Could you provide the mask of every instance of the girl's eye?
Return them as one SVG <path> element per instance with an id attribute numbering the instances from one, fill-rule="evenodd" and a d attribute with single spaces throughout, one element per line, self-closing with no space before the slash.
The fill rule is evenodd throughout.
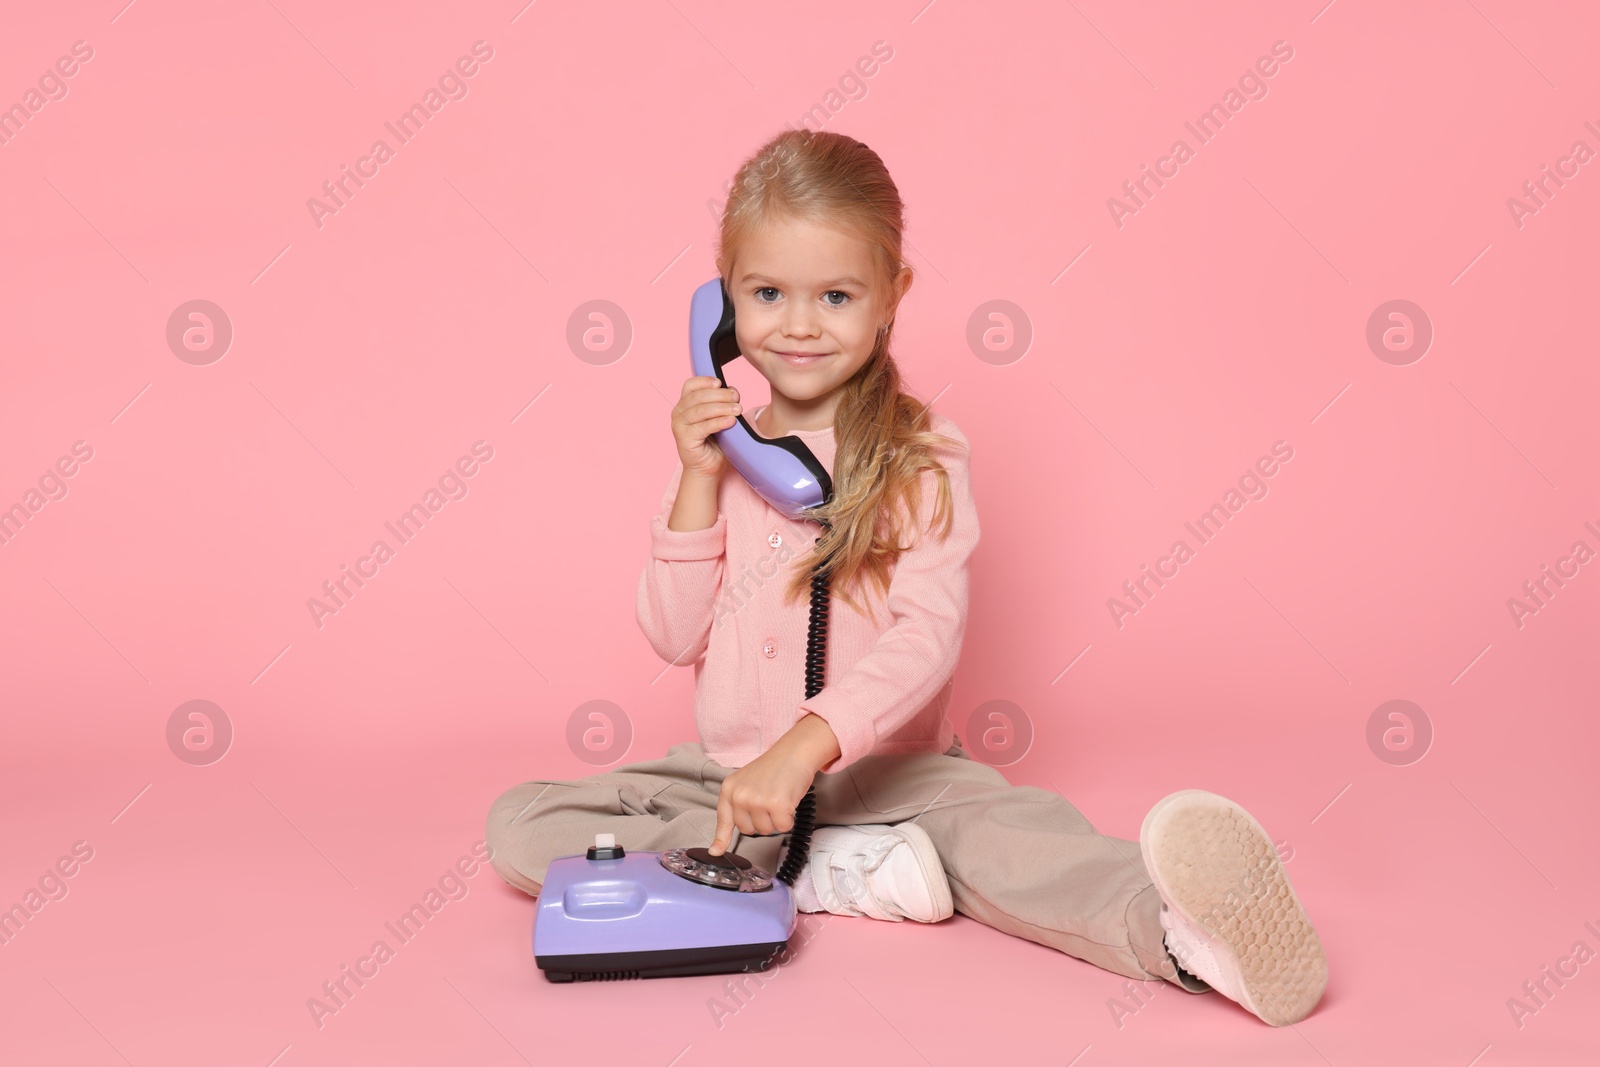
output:
<path id="1" fill-rule="evenodd" d="M 843 297 L 845 299 L 838 303 L 829 303 L 828 306 L 837 308 L 844 306 L 844 302 L 850 299 L 849 294 L 835 290 L 823 295 L 826 297 L 836 295 Z"/>
<path id="2" fill-rule="evenodd" d="M 758 301 L 763 303 L 770 302 L 762 299 L 760 294 L 767 292 L 777 293 L 776 289 L 772 287 L 761 287 L 756 290 L 754 295 L 757 297 Z"/>

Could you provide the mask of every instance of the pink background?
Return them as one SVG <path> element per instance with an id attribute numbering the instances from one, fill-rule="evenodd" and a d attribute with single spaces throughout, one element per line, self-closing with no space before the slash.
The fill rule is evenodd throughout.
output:
<path id="1" fill-rule="evenodd" d="M 22 9 L 0 37 L 0 104 L 21 100 L 79 39 L 94 53 L 0 150 L 4 221 L 0 507 L 19 502 L 78 440 L 94 453 L 0 550 L 4 671 L 0 904 L 16 903 L 79 840 L 94 854 L 0 951 L 4 1063 L 171 1064 L 690 1063 L 747 1052 L 777 1064 L 845 1053 L 856 1062 L 1145 1064 L 1156 1062 L 1493 1064 L 1594 1062 L 1600 962 L 1587 965 L 1519 1028 L 1506 1002 L 1581 941 L 1600 952 L 1594 727 L 1600 565 L 1589 563 L 1519 628 L 1506 602 L 1580 540 L 1600 550 L 1592 319 L 1600 162 L 1590 162 L 1520 228 L 1506 202 L 1600 123 L 1595 13 L 1584 4 L 1302 2 L 1195 5 L 638 3 L 240 4 L 116 0 Z M 1035 739 L 1006 777 L 1063 791 L 1104 831 L 1133 838 L 1148 806 L 1175 788 L 1206 787 L 1240 800 L 1292 854 L 1288 870 L 1327 947 L 1332 979 L 1324 1003 L 1297 1027 L 1272 1030 L 1227 1001 L 1165 989 L 1117 1025 L 1125 979 L 960 917 L 933 927 L 840 918 L 720 1029 L 709 1013 L 720 978 L 552 987 L 533 969 L 530 901 L 485 869 L 319 1030 L 305 1004 L 479 841 L 491 799 L 518 780 L 595 772 L 567 743 L 568 718 L 587 700 L 613 701 L 631 725 L 632 745 L 591 759 L 632 763 L 693 737 L 690 670 L 662 671 L 632 615 L 650 515 L 674 465 L 667 409 L 682 387 L 688 294 L 713 273 L 714 202 L 744 156 L 815 106 L 883 156 L 908 204 L 908 258 L 918 277 L 898 319 L 897 353 L 911 386 L 970 437 L 982 531 L 952 721 L 1000 699 Z M 1225 530 L 1119 629 L 1105 605 L 1279 439 L 1295 452 Z M 305 205 L 456 61 L 483 39 L 493 58 L 320 229 Z M 306 605 L 480 439 L 494 457 L 320 629 Z M 1435 333 L 1421 360 L 1393 366 L 1367 347 L 1368 316 L 1394 298 L 1420 305 Z M 223 760 L 191 766 L 168 748 L 168 719 L 191 699 L 219 705 L 235 733 Z M 179 360 L 165 338 L 175 308 L 200 298 L 223 308 L 234 339 L 209 366 Z M 1184 130 L 1281 39 L 1294 54 L 1207 145 Z M 1383 760 L 1367 741 L 1368 718 L 1390 699 L 1422 708 L 1434 737 Z M 632 341 L 581 359 L 567 341 L 569 319 L 594 299 L 621 307 Z M 1182 136 L 1196 154 L 1119 228 L 1106 203 Z M 991 299 L 1020 307 L 1032 344 L 979 359 L 967 330 Z M 893 51 L 853 95 L 827 96 L 878 40 Z"/>

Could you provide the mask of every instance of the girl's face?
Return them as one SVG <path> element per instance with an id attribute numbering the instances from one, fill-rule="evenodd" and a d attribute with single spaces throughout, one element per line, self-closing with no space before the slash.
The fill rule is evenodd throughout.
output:
<path id="1" fill-rule="evenodd" d="M 890 294 L 880 293 L 872 250 L 866 242 L 835 229 L 780 216 L 752 234 L 736 256 L 728 288 L 735 311 L 736 336 L 741 352 L 771 384 L 773 392 L 805 408 L 819 407 L 830 421 L 832 410 L 826 399 L 862 367 L 872 353 L 881 326 L 889 322 L 910 280 L 910 271 L 902 268 Z"/>

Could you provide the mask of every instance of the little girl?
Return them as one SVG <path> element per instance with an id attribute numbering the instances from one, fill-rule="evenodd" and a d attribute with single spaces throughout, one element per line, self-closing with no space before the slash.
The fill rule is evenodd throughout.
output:
<path id="1" fill-rule="evenodd" d="M 679 460 L 651 525 L 651 555 L 638 584 L 637 620 L 654 650 L 670 664 L 694 666 L 698 741 L 673 745 L 665 757 L 572 781 L 527 781 L 497 798 L 486 821 L 494 868 L 512 885 L 536 896 L 550 859 L 582 852 L 602 832 L 627 849 L 653 851 L 709 844 L 776 871 L 796 807 L 815 778 L 816 822 L 809 859 L 793 887 L 799 910 L 935 923 L 957 912 L 1137 980 L 1164 979 L 1194 993 L 1214 988 L 1273 1026 L 1295 1023 L 1314 1009 L 1327 983 L 1324 952 L 1265 831 L 1240 805 L 1200 789 L 1172 793 L 1148 811 L 1137 842 L 1101 835 L 1073 805 L 1051 790 L 1009 785 L 997 770 L 967 756 L 946 715 L 965 626 L 969 560 L 979 538 L 966 439 L 953 422 L 904 393 L 890 345 L 895 314 L 914 274 L 901 260 L 903 207 L 896 187 L 875 151 L 838 132 L 787 131 L 763 147 L 739 169 L 722 220 L 716 267 L 734 307 L 738 349 L 771 384 L 771 403 L 746 413 L 737 391 L 710 377 L 689 377 L 670 418 Z M 787 519 L 728 467 L 712 436 L 742 414 L 764 438 L 799 436 L 831 473 L 835 495 L 812 522 Z M 811 566 L 831 553 L 830 590 L 853 609 L 830 612 L 823 690 L 802 701 Z"/>

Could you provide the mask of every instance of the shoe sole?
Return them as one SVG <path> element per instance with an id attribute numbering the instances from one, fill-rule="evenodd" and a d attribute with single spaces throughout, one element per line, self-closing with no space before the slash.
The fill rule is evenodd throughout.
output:
<path id="1" fill-rule="evenodd" d="M 1321 999 L 1327 983 L 1327 964 L 1320 940 L 1293 890 L 1272 841 L 1256 819 L 1238 804 L 1204 790 L 1182 790 L 1163 799 L 1148 812 L 1139 834 L 1145 867 L 1165 900 L 1187 920 L 1212 936 L 1220 965 L 1236 964 L 1243 988 L 1243 1006 L 1274 1027 L 1304 1019 Z"/>
<path id="2" fill-rule="evenodd" d="M 953 903 L 950 887 L 941 861 L 930 837 L 924 829 L 911 821 L 891 826 L 892 830 L 907 839 L 912 845 L 915 858 L 929 888 L 936 918 L 930 919 L 921 919 L 914 916 L 906 916 L 920 922 L 937 922 L 949 918 L 953 913 Z"/>

